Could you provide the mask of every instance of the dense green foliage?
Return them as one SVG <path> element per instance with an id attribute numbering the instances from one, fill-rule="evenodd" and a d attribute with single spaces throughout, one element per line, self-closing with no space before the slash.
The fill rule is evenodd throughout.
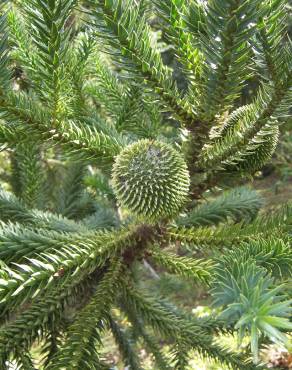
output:
<path id="1" fill-rule="evenodd" d="M 292 100 L 292 47 L 287 32 L 287 2 L 283 0 L 139 0 L 36 0 L 0 1 L 0 146 L 9 160 L 9 173 L 0 190 L 0 367 L 5 370 L 15 366 L 19 369 L 109 369 L 100 352 L 104 333 L 111 331 L 125 363 L 132 370 L 143 368 L 135 347 L 140 340 L 154 357 L 157 369 L 187 369 L 191 350 L 233 369 L 262 369 L 258 354 L 263 341 L 289 346 L 291 302 L 289 283 L 292 267 L 291 235 L 292 227 L 292 206 L 288 204 L 266 214 L 260 211 L 263 201 L 255 191 L 238 185 L 257 171 L 271 158 L 277 146 L 280 123 L 287 121 Z M 214 309 L 208 318 L 196 318 L 141 286 L 142 270 L 146 266 L 186 279 L 209 292 Z M 246 353 L 233 352 L 216 341 L 218 333 L 237 333 L 240 345 L 245 339 L 249 344 Z M 164 62 L 165 42 L 175 55 L 185 87 L 179 87 L 170 68 Z M 36 365 L 31 349 L 36 344 L 41 347 L 42 365 Z M 245 86 L 255 80 L 257 86 L 241 105 Z M 220 188 L 228 188 L 214 200 L 206 201 L 205 195 Z M 168 345 L 169 351 L 163 351 L 159 337 Z M 160 40 L 154 24 L 162 31 L 164 42 Z"/>

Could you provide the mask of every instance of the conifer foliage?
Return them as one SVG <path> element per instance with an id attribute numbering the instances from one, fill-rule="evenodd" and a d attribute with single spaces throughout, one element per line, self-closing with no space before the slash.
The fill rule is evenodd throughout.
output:
<path id="1" fill-rule="evenodd" d="M 269 160 L 276 148 L 280 123 L 287 118 L 292 100 L 292 46 L 286 31 L 287 2 L 283 0 L 144 0 L 36 0 L 0 1 L 0 148 L 10 163 L 9 177 L 0 190 L 0 368 L 67 370 L 110 369 L 100 352 L 104 333 L 112 333 L 125 365 L 134 370 L 142 368 L 136 345 L 141 342 L 153 356 L 156 369 L 187 369 L 192 350 L 233 369 L 260 369 L 259 352 L 263 340 L 289 345 L 291 303 L 287 281 L 291 278 L 292 260 L 291 244 L 292 208 L 289 204 L 267 214 L 259 212 L 263 202 L 255 191 L 242 187 L 226 191 L 213 201 L 205 201 L 204 192 L 228 185 L 234 186 L 257 171 Z M 209 293 L 214 309 L 208 318 L 196 318 L 141 285 L 145 265 L 200 285 Z M 238 336 L 239 343 L 249 343 L 245 353 L 233 352 L 216 341 L 217 335 L 229 332 Z M 170 67 L 164 63 L 165 42 L 177 60 L 180 74 L 186 82 L 186 89 L 179 88 Z M 240 106 L 243 89 L 250 79 L 258 81 L 244 106 Z M 41 363 L 34 358 L 31 349 L 34 344 L 41 347 Z M 168 351 L 160 345 L 159 337 L 167 344 Z"/>

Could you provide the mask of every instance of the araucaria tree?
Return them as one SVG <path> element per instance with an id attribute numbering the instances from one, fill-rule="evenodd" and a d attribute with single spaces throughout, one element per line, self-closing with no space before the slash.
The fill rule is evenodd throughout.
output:
<path id="1" fill-rule="evenodd" d="M 214 200 L 206 201 L 206 191 L 234 187 L 259 170 L 269 160 L 277 146 L 280 122 L 287 119 L 291 105 L 292 49 L 286 30 L 287 0 L 83 0 L 26 0 L 5 2 L 1 0 L 0 41 L 0 138 L 3 155 L 10 163 L 0 194 L 0 312 L 1 316 L 0 349 L 0 368 L 75 370 L 110 368 L 100 353 L 104 332 L 111 331 L 126 365 L 131 369 L 142 369 L 136 347 L 140 340 L 155 360 L 155 369 L 187 369 L 192 351 L 234 369 L 261 369 L 259 350 L 262 344 L 271 341 L 288 346 L 290 305 L 288 283 L 292 267 L 291 236 L 292 208 L 286 205 L 272 212 L 258 214 L 262 201 L 255 191 L 241 187 L 226 191 Z M 167 298 L 155 295 L 142 284 L 144 268 L 177 275 L 202 286 L 209 292 L 213 307 L 211 316 L 199 318 L 170 303 Z M 245 339 L 245 351 L 233 352 L 215 339 L 224 332 L 236 334 L 240 343 Z M 171 69 L 163 62 L 165 46 L 176 59 L 183 88 L 179 87 Z M 30 349 L 36 343 L 41 349 L 42 362 L 37 365 Z M 157 338 L 161 338 L 169 350 L 164 349 Z"/>

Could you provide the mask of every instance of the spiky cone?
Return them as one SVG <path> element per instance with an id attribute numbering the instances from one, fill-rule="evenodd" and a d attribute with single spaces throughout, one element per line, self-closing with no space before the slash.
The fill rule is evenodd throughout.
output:
<path id="1" fill-rule="evenodd" d="M 126 208 L 131 212 L 144 218 L 149 221 L 154 221 L 173 216 L 179 212 L 187 198 L 190 182 L 186 163 L 180 153 L 173 148 L 168 144 L 157 141 L 143 139 L 125 148 L 116 158 L 113 168 L 113 186 L 116 196 L 122 207 Z"/>
<path id="2" fill-rule="evenodd" d="M 245 160 L 239 161 L 233 165 L 229 165 L 224 168 L 228 171 L 238 173 L 240 172 L 253 174 L 257 171 L 261 169 L 271 158 L 276 149 L 278 143 L 279 135 L 279 126 L 274 126 L 268 138 L 267 138 L 261 142 L 259 142 L 257 147 L 253 151 L 245 153 Z"/>

